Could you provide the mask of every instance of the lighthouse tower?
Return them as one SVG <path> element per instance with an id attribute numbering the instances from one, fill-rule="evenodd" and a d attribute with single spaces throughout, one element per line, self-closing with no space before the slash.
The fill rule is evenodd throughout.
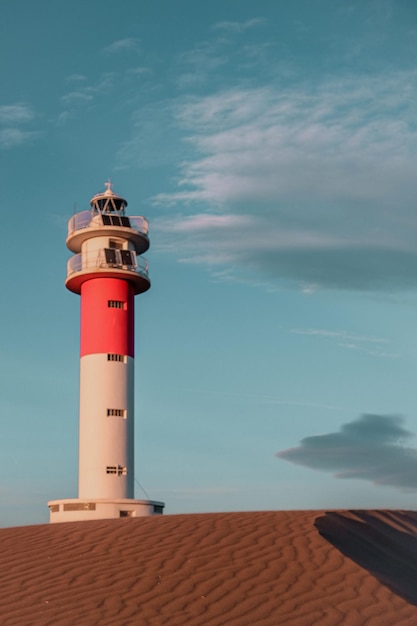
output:
<path id="1" fill-rule="evenodd" d="M 134 297 L 150 289 L 147 261 L 141 255 L 149 248 L 148 225 L 146 218 L 126 216 L 127 201 L 113 192 L 110 183 L 106 183 L 106 190 L 94 196 L 90 201 L 91 209 L 76 214 L 69 220 L 67 246 L 74 255 L 68 260 L 66 286 L 71 291 L 81 296 L 79 448 L 79 491 L 77 499 L 56 500 L 48 502 L 51 522 L 59 522 L 159 514 L 163 512 L 164 502 L 134 499 Z"/>

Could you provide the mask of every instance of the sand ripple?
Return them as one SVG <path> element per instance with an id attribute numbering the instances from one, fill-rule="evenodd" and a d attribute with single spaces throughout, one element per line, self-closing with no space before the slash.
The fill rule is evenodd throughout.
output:
<path id="1" fill-rule="evenodd" d="M 153 626 L 309 626 L 316 624 L 323 626 L 409 626 L 417 624 L 417 513 L 392 511 L 298 512 L 266 512 L 160 516 L 153 518 L 109 520 L 16 528 L 0 530 L 1 551 L 0 570 L 2 585 L 0 599 L 0 625 L 5 626 L 29 625 L 56 626 L 124 625 Z"/>

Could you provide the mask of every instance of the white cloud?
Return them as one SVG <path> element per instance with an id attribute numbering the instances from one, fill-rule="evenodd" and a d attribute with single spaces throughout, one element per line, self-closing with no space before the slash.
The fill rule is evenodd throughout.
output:
<path id="1" fill-rule="evenodd" d="M 30 142 L 38 138 L 42 134 L 38 131 L 30 130 L 20 128 L 23 124 L 27 124 L 35 118 L 35 114 L 29 105 L 22 103 L 16 103 L 16 104 L 0 106 L 0 149 L 10 149 Z"/>
<path id="2" fill-rule="evenodd" d="M 113 54 L 121 52 L 132 51 L 136 51 L 138 48 L 139 40 L 131 37 L 132 38 L 126 38 L 115 41 L 109 45 L 103 48 L 102 52 L 109 54 Z"/>
<path id="3" fill-rule="evenodd" d="M 32 141 L 38 138 L 42 134 L 37 131 L 30 131 L 22 130 L 18 128 L 6 128 L 4 129 L 0 129 L 0 149 L 6 149 L 13 148 Z"/>
<path id="4" fill-rule="evenodd" d="M 70 106 L 87 103 L 93 100 L 93 96 L 89 88 L 86 88 L 86 90 L 74 91 L 68 93 L 61 97 L 61 103 L 65 106 Z"/>
<path id="5" fill-rule="evenodd" d="M 34 113 L 30 106 L 23 103 L 18 103 L 11 105 L 6 105 L 0 106 L 0 124 L 17 124 L 31 121 L 34 117 Z"/>
<path id="6" fill-rule="evenodd" d="M 156 229 L 161 231 L 172 232 L 198 232 L 199 230 L 218 229 L 234 228 L 239 225 L 249 223 L 253 220 L 248 216 L 200 214 L 188 216 L 181 220 L 179 219 L 167 220 L 165 219 L 161 220 L 155 219 L 154 224 Z"/>
<path id="7" fill-rule="evenodd" d="M 87 80 L 86 76 L 81 74 L 76 73 L 67 77 L 66 80 L 69 82 L 73 82 L 77 83 L 84 82 Z"/>
<path id="8" fill-rule="evenodd" d="M 234 32 L 243 32 L 251 28 L 259 26 L 265 23 L 266 20 L 263 18 L 253 18 L 243 22 L 231 21 L 223 21 L 216 23 L 213 27 L 214 30 L 218 30 Z"/>
<path id="9" fill-rule="evenodd" d="M 414 125 L 417 92 L 415 71 L 391 75 L 338 78 L 317 84 L 294 88 L 273 87 L 234 89 L 202 97 L 178 100 L 174 110 L 175 118 L 184 135 L 189 157 L 182 161 L 175 191 L 155 196 L 155 203 L 168 206 L 182 205 L 182 214 L 158 222 L 161 233 L 171 228 L 181 239 L 182 259 L 214 266 L 226 262 L 238 274 L 241 267 L 248 274 L 294 282 L 310 292 L 320 287 L 347 289 L 406 289 L 417 285 L 416 262 L 417 216 L 415 212 L 415 195 L 417 135 Z M 214 223 L 200 217 L 203 213 L 223 215 L 228 221 L 233 214 L 239 218 L 231 228 L 219 228 L 215 240 L 210 235 Z M 161 236 L 160 245 L 170 252 L 174 250 Z M 184 210 L 195 215 L 184 215 Z"/>

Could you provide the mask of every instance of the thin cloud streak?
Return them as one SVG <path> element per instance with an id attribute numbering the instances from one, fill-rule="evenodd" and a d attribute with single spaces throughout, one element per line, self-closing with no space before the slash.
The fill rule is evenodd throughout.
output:
<path id="1" fill-rule="evenodd" d="M 355 420 L 342 425 L 339 432 L 307 437 L 301 440 L 300 445 L 277 453 L 277 458 L 313 469 L 330 472 L 338 479 L 357 479 L 369 481 L 376 485 L 397 487 L 403 489 L 417 490 L 417 448 L 405 447 L 404 443 L 415 436 L 403 427 L 404 419 L 397 416 L 366 414 Z"/>
<path id="2" fill-rule="evenodd" d="M 22 103 L 18 103 L 11 105 L 6 105 L 0 106 L 0 124 L 18 124 L 27 122 L 31 121 L 34 117 L 34 113 L 32 109 L 29 105 Z"/>
<path id="3" fill-rule="evenodd" d="M 313 329 L 291 329 L 290 332 L 296 334 L 314 336 L 328 337 L 335 338 L 341 338 L 345 340 L 350 340 L 362 342 L 379 343 L 388 343 L 388 340 L 386 339 L 370 336 L 357 335 L 346 331 L 338 331 L 322 329 Z"/>
<path id="4" fill-rule="evenodd" d="M 345 331 L 339 331 L 323 329 L 291 329 L 289 333 L 325 339 L 335 344 L 339 347 L 353 351 L 361 352 L 372 356 L 384 358 L 398 358 L 399 354 L 385 351 L 380 348 L 385 347 L 391 343 L 386 339 L 370 336 L 359 335 Z"/>
<path id="5" fill-rule="evenodd" d="M 114 76 L 112 73 L 104 73 L 95 84 L 88 84 L 80 74 L 78 83 L 78 88 L 74 89 L 60 97 L 60 103 L 66 109 L 61 112 L 57 119 L 57 124 L 60 125 L 64 124 L 71 116 L 73 112 L 93 103 L 97 97 L 107 93 L 112 89 Z M 73 82 L 78 82 L 74 80 Z"/>
<path id="6" fill-rule="evenodd" d="M 103 53 L 108 54 L 113 54 L 123 52 L 137 51 L 139 43 L 139 40 L 136 38 L 125 38 L 116 41 L 102 49 Z"/>
<path id="7" fill-rule="evenodd" d="M 31 142 L 39 138 L 42 133 L 38 131 L 27 131 L 16 128 L 7 128 L 5 129 L 0 129 L 0 149 L 8 149 L 20 146 Z"/>
<path id="8" fill-rule="evenodd" d="M 235 398 L 240 400 L 243 398 L 257 402 L 268 404 L 287 406 L 295 406 L 305 408 L 316 408 L 325 410 L 340 411 L 345 411 L 350 410 L 346 407 L 305 401 L 297 401 L 282 399 L 274 395 L 242 392 L 237 393 L 235 392 L 207 389 L 188 388 L 184 390 L 187 393 L 194 393 L 203 395 L 216 397 L 218 396 Z"/>
<path id="9" fill-rule="evenodd" d="M 250 216 L 224 215 L 201 214 L 197 215 L 188 216 L 181 220 L 175 219 L 170 221 L 165 219 L 161 220 L 155 219 L 155 229 L 161 232 L 178 232 L 182 233 L 191 232 L 197 232 L 203 230 L 233 228 L 244 223 L 245 224 L 252 221 Z"/>
<path id="10" fill-rule="evenodd" d="M 13 148 L 32 142 L 40 137 L 42 133 L 39 131 L 24 129 L 21 128 L 22 125 L 27 125 L 35 119 L 35 113 L 30 105 L 23 103 L 16 103 L 11 105 L 4 105 L 0 106 L 0 140 L 0 149 L 5 150 Z"/>
<path id="11" fill-rule="evenodd" d="M 253 18 L 248 20 L 240 22 L 234 21 L 222 21 L 217 23 L 213 26 L 213 30 L 217 30 L 233 32 L 239 33 L 244 32 L 249 29 L 265 24 L 266 20 L 263 18 Z"/>

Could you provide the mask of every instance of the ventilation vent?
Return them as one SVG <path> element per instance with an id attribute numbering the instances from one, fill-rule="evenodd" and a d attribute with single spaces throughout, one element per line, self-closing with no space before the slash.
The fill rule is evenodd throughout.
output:
<path id="1" fill-rule="evenodd" d="M 74 511 L 87 510 L 89 511 L 96 510 L 96 504 L 94 503 L 90 503 L 86 502 L 88 503 L 68 503 L 63 505 L 63 510 L 66 511 Z"/>
<path id="2" fill-rule="evenodd" d="M 107 360 L 110 361 L 121 362 L 125 363 L 126 361 L 126 356 L 121 354 L 117 354 L 109 353 L 107 355 Z"/>
<path id="3" fill-rule="evenodd" d="M 126 411 L 125 409 L 121 409 L 109 408 L 107 410 L 107 416 L 112 416 L 125 417 L 126 415 Z"/>
<path id="4" fill-rule="evenodd" d="M 108 302 L 108 306 L 109 308 L 113 308 L 124 309 L 125 304 L 123 301 L 113 300 L 109 300 Z"/>
<path id="5" fill-rule="evenodd" d="M 164 507 L 160 505 L 154 505 L 153 510 L 154 508 L 154 514 L 163 514 L 163 509 Z"/>
<path id="6" fill-rule="evenodd" d="M 51 513 L 59 512 L 60 507 L 57 503 L 56 505 L 50 505 L 49 508 Z"/>

